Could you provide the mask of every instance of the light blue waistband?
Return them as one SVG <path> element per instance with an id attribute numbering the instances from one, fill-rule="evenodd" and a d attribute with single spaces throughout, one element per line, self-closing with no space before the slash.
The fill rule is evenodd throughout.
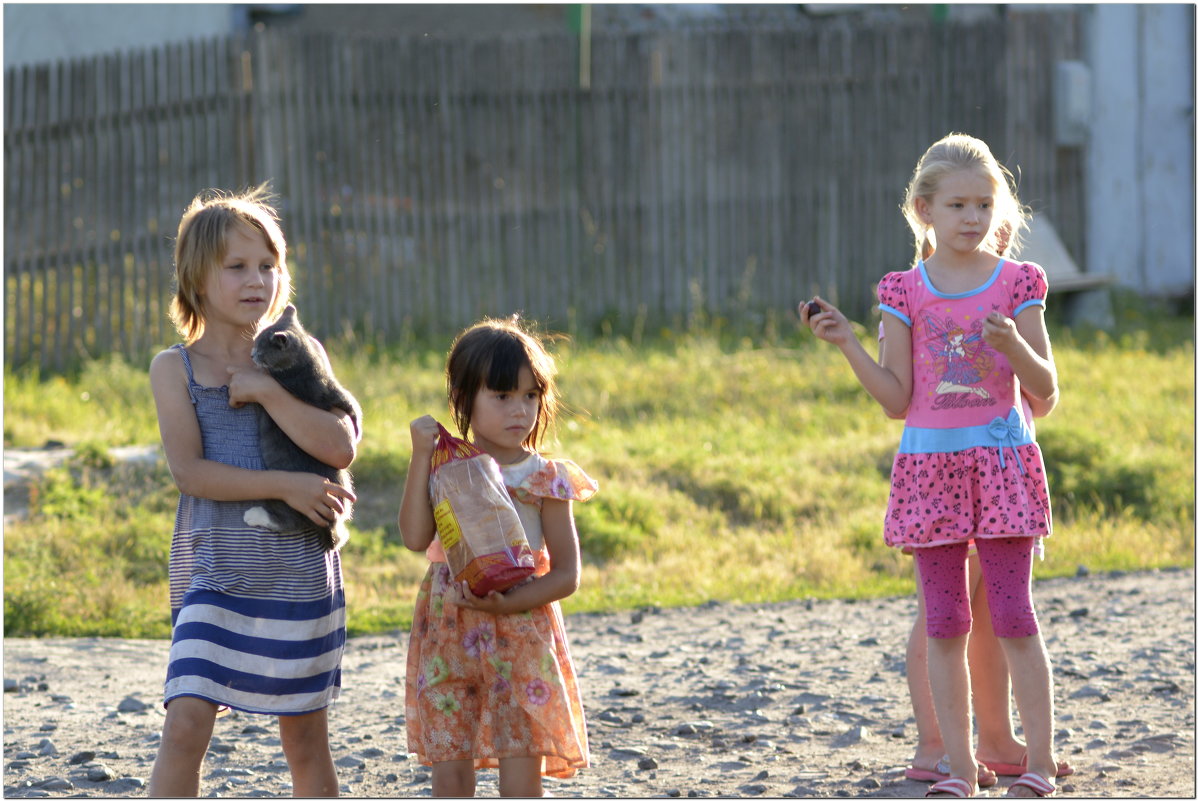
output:
<path id="1" fill-rule="evenodd" d="M 997 416 L 989 424 L 945 429 L 905 427 L 899 446 L 899 453 L 920 453 L 955 452 L 975 447 L 998 447 L 1000 465 L 1005 467 L 1004 450 L 1008 448 L 1014 453 L 1021 472 L 1027 473 L 1015 447 L 1035 442 L 1018 409 L 1013 407 L 1006 418 Z"/>

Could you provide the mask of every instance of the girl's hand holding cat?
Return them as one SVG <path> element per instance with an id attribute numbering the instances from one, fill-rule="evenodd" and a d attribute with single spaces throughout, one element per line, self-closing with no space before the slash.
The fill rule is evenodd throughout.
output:
<path id="1" fill-rule="evenodd" d="M 357 501 L 355 494 L 342 486 L 313 473 L 295 472 L 286 472 L 287 481 L 281 499 L 294 509 L 305 515 L 317 525 L 330 525 L 344 510 L 342 499 Z"/>
<path id="2" fill-rule="evenodd" d="M 229 405 L 234 408 L 239 408 L 247 403 L 259 402 L 271 393 L 283 389 L 270 375 L 260 368 L 255 367 L 227 367 L 229 377 L 228 381 Z"/>

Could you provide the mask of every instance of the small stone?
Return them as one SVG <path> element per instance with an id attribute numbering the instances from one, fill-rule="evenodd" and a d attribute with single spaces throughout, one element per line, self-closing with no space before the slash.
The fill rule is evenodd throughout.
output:
<path id="1" fill-rule="evenodd" d="M 126 697 L 119 703 L 117 708 L 118 712 L 129 713 L 144 712 L 150 705 L 131 695 Z"/>
<path id="2" fill-rule="evenodd" d="M 68 760 L 68 764 L 75 765 L 86 763 L 91 761 L 96 757 L 96 752 L 92 751 L 82 751 L 76 753 Z"/>
<path id="3" fill-rule="evenodd" d="M 643 771 L 648 770 L 654 770 L 658 768 L 658 763 L 653 757 L 644 757 L 639 760 L 637 764 L 639 770 Z"/>
<path id="4" fill-rule="evenodd" d="M 50 777 L 38 785 L 41 789 L 49 791 L 71 791 L 75 789 L 74 785 L 70 781 L 60 777 Z"/>
<path id="5" fill-rule="evenodd" d="M 840 746 L 851 744 L 868 742 L 872 740 L 872 735 L 866 727 L 862 726 L 857 726 L 852 728 L 837 739 L 836 744 Z"/>
<path id="6" fill-rule="evenodd" d="M 57 756 L 59 752 L 50 739 L 44 739 L 39 743 L 38 752 L 39 756 Z"/>
<path id="7" fill-rule="evenodd" d="M 3 688 L 4 692 L 15 692 L 19 690 L 19 683 L 16 679 L 5 678 Z"/>
<path id="8" fill-rule="evenodd" d="M 1097 698 L 1102 701 L 1105 702 L 1110 700 L 1110 696 L 1098 688 L 1092 685 L 1086 685 L 1071 694 L 1070 698 L 1074 699 L 1087 698 Z"/>
<path id="9" fill-rule="evenodd" d="M 597 715 L 597 719 L 602 722 L 611 724 L 617 726 L 624 726 L 624 719 L 610 709 L 606 709 Z"/>
<path id="10" fill-rule="evenodd" d="M 139 777 L 123 777 L 113 781 L 105 789 L 110 793 L 115 794 L 132 793 L 132 791 L 145 789 L 146 781 Z M 239 781 L 247 781 L 243 779 Z"/>
<path id="11" fill-rule="evenodd" d="M 1086 577 L 1090 575 L 1090 570 L 1084 565 L 1078 565 L 1076 571 L 1076 577 Z"/>
<path id="12" fill-rule="evenodd" d="M 99 765 L 88 769 L 86 777 L 90 782 L 104 782 L 117 778 L 116 774 L 112 769 L 105 765 Z"/>

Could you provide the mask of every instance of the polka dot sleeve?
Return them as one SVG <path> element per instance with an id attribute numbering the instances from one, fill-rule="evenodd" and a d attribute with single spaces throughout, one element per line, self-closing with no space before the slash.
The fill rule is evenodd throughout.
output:
<path id="1" fill-rule="evenodd" d="M 877 292 L 880 308 L 883 312 L 892 313 L 909 326 L 911 325 L 911 312 L 907 297 L 905 276 L 909 273 L 899 272 L 892 272 L 885 275 L 879 283 Z"/>
<path id="2" fill-rule="evenodd" d="M 1026 308 L 1033 305 L 1044 307 L 1048 288 L 1048 283 L 1044 269 L 1038 264 L 1031 262 L 1025 262 L 1019 266 L 1012 293 L 1012 299 L 1015 307 L 1012 317 L 1017 315 Z"/>

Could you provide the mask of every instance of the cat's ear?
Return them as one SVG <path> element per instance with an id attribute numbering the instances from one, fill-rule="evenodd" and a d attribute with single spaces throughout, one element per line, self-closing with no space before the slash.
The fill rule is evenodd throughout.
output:
<path id="1" fill-rule="evenodd" d="M 297 313 L 296 307 L 292 304 L 288 304 L 283 311 L 280 319 L 285 319 L 294 318 Z"/>

